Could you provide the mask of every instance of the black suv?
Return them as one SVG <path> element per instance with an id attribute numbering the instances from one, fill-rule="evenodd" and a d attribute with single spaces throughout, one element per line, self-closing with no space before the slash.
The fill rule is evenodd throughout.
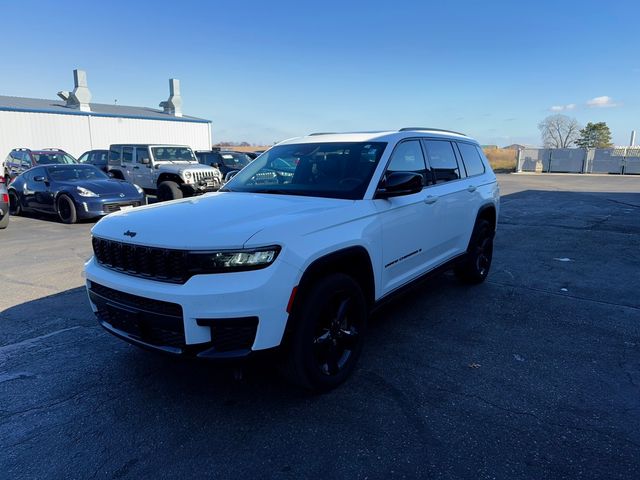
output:
<path id="1" fill-rule="evenodd" d="M 210 151 L 199 151 L 195 152 L 197 158 L 199 163 L 215 167 L 217 167 L 221 172 L 225 181 L 228 180 L 227 176 L 231 171 L 236 173 L 251 162 L 251 158 L 243 152 L 239 152 L 227 150 L 219 150 L 215 149 Z"/>
<path id="2" fill-rule="evenodd" d="M 106 173 L 108 170 L 108 162 L 109 150 L 91 150 L 82 154 L 78 159 L 78 163 L 85 164 L 90 164 L 95 166 L 100 169 Z"/>
<path id="3" fill-rule="evenodd" d="M 76 159 L 66 152 L 60 149 L 52 149 L 32 150 L 25 148 L 16 148 L 10 152 L 5 161 L 5 180 L 8 183 L 23 172 L 37 165 L 66 164 L 73 164 L 77 163 Z"/>

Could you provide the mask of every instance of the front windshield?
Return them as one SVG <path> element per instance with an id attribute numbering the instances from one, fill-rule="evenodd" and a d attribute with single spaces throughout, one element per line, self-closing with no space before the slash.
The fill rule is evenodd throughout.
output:
<path id="1" fill-rule="evenodd" d="M 110 179 L 107 175 L 97 168 L 91 165 L 78 165 L 76 166 L 64 166 L 50 167 L 46 169 L 49 179 L 56 181 L 81 181 L 104 180 Z"/>
<path id="2" fill-rule="evenodd" d="M 65 153 L 59 152 L 46 152 L 41 153 L 32 153 L 32 156 L 35 158 L 36 164 L 42 165 L 63 164 L 77 164 L 76 160 L 71 156 Z"/>
<path id="3" fill-rule="evenodd" d="M 187 147 L 164 146 L 162 147 L 152 147 L 151 149 L 153 157 L 156 162 L 168 161 L 172 162 L 181 161 L 198 162 L 191 149 Z"/>
<path id="4" fill-rule="evenodd" d="M 382 142 L 350 142 L 348 143 L 310 143 L 275 146 L 260 156 L 252 162 L 223 187 L 220 191 L 231 191 L 311 196 L 350 199 L 362 199 L 375 169 L 387 144 Z"/>
<path id="5" fill-rule="evenodd" d="M 224 165 L 229 168 L 236 169 L 241 169 L 250 163 L 250 160 L 248 156 L 242 153 L 228 152 L 222 152 L 220 154 Z"/>

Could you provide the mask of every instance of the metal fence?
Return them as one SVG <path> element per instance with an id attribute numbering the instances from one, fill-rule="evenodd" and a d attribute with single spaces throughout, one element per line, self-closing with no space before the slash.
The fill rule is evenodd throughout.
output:
<path id="1" fill-rule="evenodd" d="M 597 149 L 582 149 L 578 148 L 566 149 L 525 149 L 518 151 L 516 172 L 528 172 L 588 173 L 633 174 L 640 174 L 640 147 L 621 147 L 619 148 Z"/>

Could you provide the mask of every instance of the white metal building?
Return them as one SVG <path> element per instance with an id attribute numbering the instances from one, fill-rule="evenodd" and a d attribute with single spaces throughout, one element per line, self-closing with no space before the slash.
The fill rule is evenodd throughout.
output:
<path id="1" fill-rule="evenodd" d="M 170 79 L 170 99 L 160 104 L 162 109 L 90 103 L 91 94 L 87 86 L 85 71 L 74 70 L 75 87 L 73 92 L 58 92 L 59 100 L 53 100 L 0 96 L 0 161 L 4 159 L 13 148 L 28 148 L 32 150 L 46 148 L 60 148 L 77 157 L 87 150 L 106 149 L 113 143 L 160 143 L 189 145 L 195 150 L 207 150 L 211 148 L 211 121 L 182 115 L 178 80 Z"/>

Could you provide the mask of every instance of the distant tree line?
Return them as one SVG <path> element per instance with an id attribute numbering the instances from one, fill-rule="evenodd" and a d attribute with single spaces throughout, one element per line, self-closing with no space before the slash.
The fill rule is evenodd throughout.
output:
<path id="1" fill-rule="evenodd" d="M 558 114 L 546 117 L 538 126 L 541 133 L 543 143 L 546 148 L 568 148 L 574 145 L 580 148 L 608 148 L 613 146 L 611 139 L 611 132 L 606 122 L 588 123 L 583 129 L 579 124 L 576 119 L 564 115 Z"/>
<path id="2" fill-rule="evenodd" d="M 239 142 L 222 141 L 214 145 L 214 146 L 225 147 L 229 147 L 233 146 L 234 147 L 242 147 L 257 146 L 255 145 L 245 141 Z"/>

